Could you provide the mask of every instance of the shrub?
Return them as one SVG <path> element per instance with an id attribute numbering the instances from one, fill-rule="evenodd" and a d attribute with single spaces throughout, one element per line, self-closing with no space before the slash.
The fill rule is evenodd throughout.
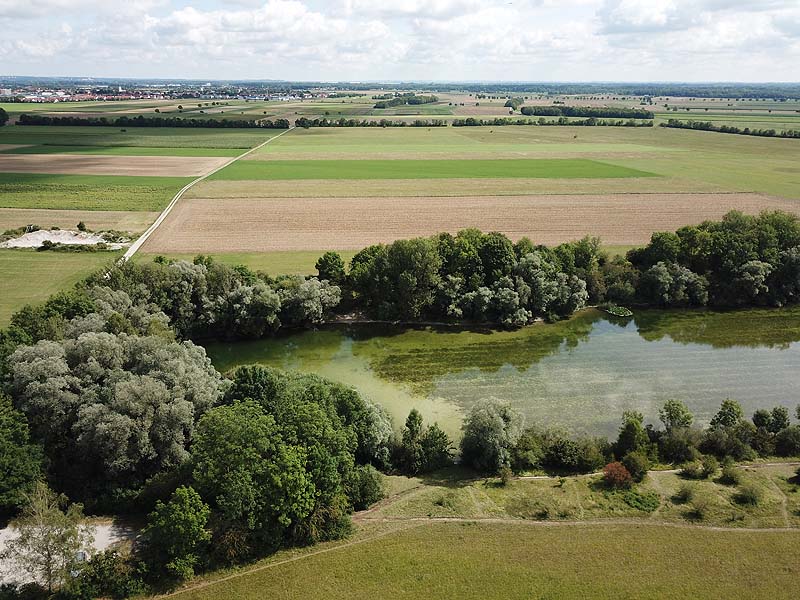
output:
<path id="1" fill-rule="evenodd" d="M 679 474 L 684 478 L 695 479 L 699 479 L 703 478 L 703 469 L 701 461 L 694 461 L 684 465 L 681 469 Z"/>
<path id="2" fill-rule="evenodd" d="M 691 502 L 695 496 L 695 486 L 690 484 L 684 483 L 679 488 L 672 498 L 675 503 L 684 504 Z"/>
<path id="3" fill-rule="evenodd" d="M 513 472 L 511 468 L 507 465 L 502 465 L 499 471 L 499 476 L 500 484 L 505 487 L 509 484 L 513 476 Z"/>
<path id="4" fill-rule="evenodd" d="M 711 507 L 711 501 L 706 495 L 695 495 L 690 505 L 690 509 L 688 515 L 691 518 L 697 520 L 704 520 L 708 514 L 709 510 Z"/>
<path id="5" fill-rule="evenodd" d="M 710 455 L 704 455 L 701 460 L 701 473 L 702 477 L 706 479 L 714 475 L 719 468 L 719 463 L 716 458 Z"/>
<path id="6" fill-rule="evenodd" d="M 613 462 L 606 465 L 603 470 L 603 479 L 606 485 L 613 489 L 623 489 L 628 488 L 632 485 L 633 479 L 625 465 L 619 462 Z"/>
<path id="7" fill-rule="evenodd" d="M 742 505 L 757 506 L 761 501 L 763 497 L 763 491 L 757 486 L 753 484 L 745 484 L 740 486 L 738 491 L 734 496 L 734 501 Z"/>
<path id="8" fill-rule="evenodd" d="M 654 492 L 644 493 L 634 490 L 627 490 L 622 493 L 622 500 L 628 505 L 638 510 L 649 513 L 654 511 L 660 506 L 661 502 L 660 496 Z"/>
<path id="9" fill-rule="evenodd" d="M 358 466 L 354 472 L 349 494 L 354 510 L 363 510 L 385 497 L 385 486 L 383 478 L 380 472 L 371 465 Z"/>
<path id="10" fill-rule="evenodd" d="M 781 430 L 775 435 L 775 451 L 780 456 L 795 456 L 800 455 L 800 426 L 794 425 Z"/>
<path id="11" fill-rule="evenodd" d="M 738 485 L 741 481 L 741 471 L 736 466 L 734 462 L 730 457 L 726 457 L 722 464 L 722 473 L 719 482 L 726 485 Z"/>
<path id="12" fill-rule="evenodd" d="M 650 462 L 647 456 L 641 451 L 630 452 L 622 459 L 622 463 L 628 471 L 635 482 L 641 482 L 645 477 L 650 466 Z"/>

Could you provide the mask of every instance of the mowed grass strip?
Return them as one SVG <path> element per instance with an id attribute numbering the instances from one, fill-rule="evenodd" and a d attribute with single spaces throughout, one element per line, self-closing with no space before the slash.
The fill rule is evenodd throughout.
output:
<path id="1" fill-rule="evenodd" d="M 59 291 L 69 289 L 76 283 L 94 271 L 114 261 L 121 254 L 117 252 L 81 252 L 77 253 L 41 252 L 30 250 L 0 249 L 0 327 L 6 326 L 12 314 L 27 304 L 43 302 L 51 295 Z"/>
<path id="2" fill-rule="evenodd" d="M 800 569 L 796 556 L 800 548 L 800 533 L 782 531 L 754 533 L 638 525 L 560 526 L 540 526 L 525 524 L 431 523 L 337 549 L 272 566 L 199 589 L 176 594 L 177 598 L 189 600 L 261 599 L 314 599 L 427 598 L 447 599 L 614 598 L 699 598 L 710 599 L 793 598 Z"/>
<path id="3" fill-rule="evenodd" d="M 239 161 L 214 174 L 210 179 L 223 180 L 342 180 L 431 179 L 476 178 L 545 178 L 550 179 L 655 177 L 652 173 L 599 161 L 585 159 L 449 160 L 309 160 L 255 161 Z"/>
<path id="4" fill-rule="evenodd" d="M 107 176 L 16 173 L 0 173 L 0 208 L 27 208 L 50 209 L 93 210 L 161 211 L 179 189 L 195 178 L 189 177 Z"/>
<path id="5" fill-rule="evenodd" d="M 234 157 L 246 151 L 240 148 L 199 148 L 141 147 L 109 146 L 45 145 L 24 146 L 0 151 L 0 154 L 74 154 L 120 156 L 166 156 L 189 157 Z"/>

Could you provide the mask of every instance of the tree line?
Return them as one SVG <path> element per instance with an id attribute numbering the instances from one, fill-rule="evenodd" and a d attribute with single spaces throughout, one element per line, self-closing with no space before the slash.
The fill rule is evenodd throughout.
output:
<path id="1" fill-rule="evenodd" d="M 288 119 L 233 119 L 162 117 L 146 117 L 142 115 L 134 117 L 122 116 L 111 119 L 104 117 L 75 117 L 69 116 L 57 117 L 51 116 L 22 114 L 16 124 L 20 125 L 41 126 L 88 126 L 111 127 L 160 127 L 183 128 L 249 128 L 288 129 L 290 125 Z"/>
<path id="2" fill-rule="evenodd" d="M 374 106 L 375 109 L 383 109 L 405 105 L 419 105 L 438 102 L 438 97 L 433 95 L 417 95 L 413 93 L 402 94 L 389 99 L 383 99 L 378 101 Z"/>
<path id="3" fill-rule="evenodd" d="M 430 127 L 447 127 L 447 121 L 432 119 L 417 119 L 412 121 L 381 119 L 380 120 L 339 118 L 340 119 L 316 118 L 312 119 L 305 117 L 301 117 L 295 120 L 295 126 L 304 128 L 319 127 Z"/>
<path id="4" fill-rule="evenodd" d="M 716 125 L 711 122 L 706 122 L 690 120 L 669 119 L 666 123 L 660 123 L 661 127 L 696 130 L 717 132 L 722 133 L 766 137 L 793 138 L 800 138 L 800 130 L 788 130 L 778 131 L 774 129 L 759 129 L 746 127 L 742 128 L 730 125 Z"/>
<path id="5" fill-rule="evenodd" d="M 653 120 L 638 121 L 634 119 L 622 120 L 599 119 L 595 117 L 572 120 L 562 116 L 554 120 L 549 120 L 542 117 L 538 119 L 525 119 L 505 117 L 499 117 L 488 119 L 470 117 L 452 120 L 452 126 L 456 127 L 483 126 L 507 126 L 511 125 L 526 126 L 603 126 L 626 127 L 653 127 Z"/>
<path id="6" fill-rule="evenodd" d="M 0 109 L 0 126 L 1 126 L 5 125 L 8 121 L 9 120 L 9 116 L 7 112 L 1 106 Z"/>
<path id="7" fill-rule="evenodd" d="M 519 110 L 523 115 L 530 116 L 544 116 L 587 117 L 621 119 L 654 119 L 654 113 L 645 109 L 641 109 L 618 107 L 580 107 L 561 105 L 553 105 L 551 106 L 524 106 Z"/>

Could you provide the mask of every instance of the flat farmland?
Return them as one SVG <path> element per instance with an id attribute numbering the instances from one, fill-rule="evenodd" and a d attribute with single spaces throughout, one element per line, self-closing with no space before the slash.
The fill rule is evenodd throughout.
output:
<path id="1" fill-rule="evenodd" d="M 197 177 L 226 163 L 227 158 L 211 157 L 156 156 L 121 156 L 54 154 L 0 154 L 0 173 L 38 173 L 80 175 L 108 175 L 174 177 Z"/>
<path id="2" fill-rule="evenodd" d="M 345 179 L 349 180 L 426 179 L 476 178 L 485 179 L 525 178 L 538 179 L 608 178 L 651 177 L 651 173 L 587 159 L 514 159 L 434 160 L 398 160 L 337 160 L 269 161 L 239 161 L 212 175 L 209 180 L 334 180 Z M 2 156 L 0 156 L 0 169 L 2 166 Z"/>
<path id="3" fill-rule="evenodd" d="M 193 187 L 142 250 L 150 254 L 188 255 L 201 252 L 242 257 L 245 253 L 320 252 L 329 249 L 353 251 L 369 244 L 469 227 L 501 231 L 515 239 L 526 235 L 540 243 L 557 243 L 596 234 L 608 245 L 629 246 L 647 242 L 651 233 L 718 218 L 734 208 L 751 214 L 773 209 L 796 211 L 800 197 L 800 141 L 756 138 L 659 128 L 505 126 L 462 128 L 317 128 L 295 130 Z"/>
<path id="4" fill-rule="evenodd" d="M 148 242 L 144 251 L 171 254 L 175 253 L 297 251 L 309 249 L 353 250 L 377 243 L 388 243 L 396 239 L 433 235 L 443 231 L 454 233 L 461 229 L 473 227 L 506 233 L 513 241 L 526 236 L 538 243 L 555 244 L 582 237 L 588 233 L 600 236 L 605 243 L 615 245 L 645 244 L 653 230 L 673 230 L 685 224 L 719 218 L 731 208 L 753 214 L 768 209 L 792 210 L 795 202 L 750 193 L 710 194 L 546 195 L 521 196 L 335 198 L 331 199 L 305 198 L 240 199 L 236 200 L 196 199 L 181 201 Z"/>

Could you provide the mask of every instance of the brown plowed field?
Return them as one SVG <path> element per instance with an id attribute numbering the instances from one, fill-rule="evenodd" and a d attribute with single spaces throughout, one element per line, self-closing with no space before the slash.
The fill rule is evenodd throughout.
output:
<path id="1" fill-rule="evenodd" d="M 62 229 L 75 229 L 78 222 L 83 221 L 90 230 L 104 230 L 111 229 L 136 233 L 143 232 L 158 216 L 158 212 L 130 211 L 93 211 L 0 208 L 0 232 L 32 224 L 37 225 L 42 228 L 58 227 Z"/>
<path id="2" fill-rule="evenodd" d="M 105 155 L 29 154 L 0 154 L 0 172 L 15 173 L 73 174 L 84 175 L 121 175 L 185 177 L 202 175 L 231 159 L 223 157 L 183 157 L 161 156 L 109 156 Z"/>
<path id="3" fill-rule="evenodd" d="M 242 180 L 205 180 L 189 190 L 184 198 L 223 198 L 228 199 L 257 198 L 302 198 L 403 197 L 411 196 L 430 197 L 456 197 L 554 194 L 563 195 L 651 194 L 727 192 L 732 190 L 707 182 L 669 177 L 647 177 L 649 178 L 595 179 L 412 179 L 382 180 L 266 180 L 262 181 Z M 735 191 L 750 192 L 749 188 Z"/>
<path id="4" fill-rule="evenodd" d="M 751 193 L 693 194 L 564 195 L 478 197 L 292 198 L 223 200 L 213 199 L 183 200 L 176 207 L 143 248 L 148 253 L 242 252 L 318 249 L 356 249 L 372 244 L 472 227 L 505 233 L 513 240 L 527 235 L 536 243 L 555 244 L 589 235 L 599 235 L 606 245 L 644 244 L 655 230 L 674 230 L 681 226 L 719 218 L 733 208 L 754 214 L 766 209 L 797 210 L 797 202 Z"/>

